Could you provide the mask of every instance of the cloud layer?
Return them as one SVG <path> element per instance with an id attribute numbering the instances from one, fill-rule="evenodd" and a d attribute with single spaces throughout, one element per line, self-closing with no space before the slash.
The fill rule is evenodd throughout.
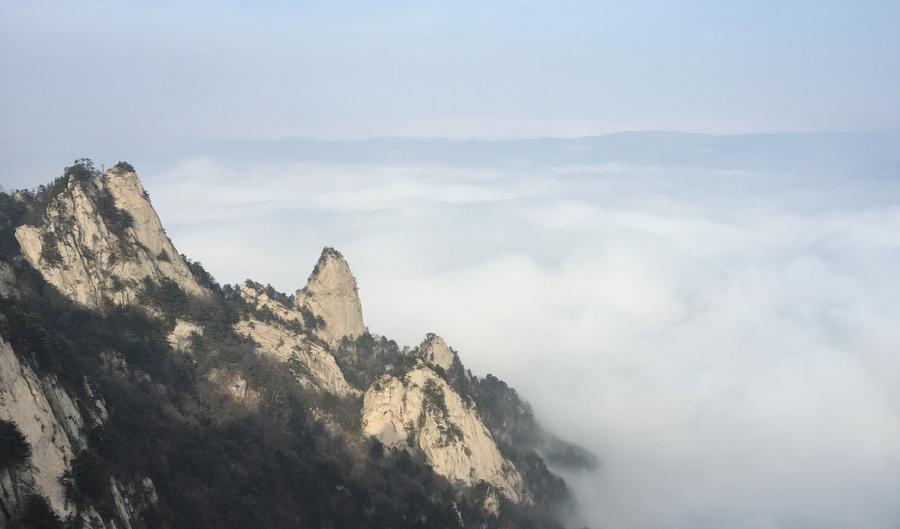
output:
<path id="1" fill-rule="evenodd" d="M 237 163 L 209 157 L 181 160 L 144 177 L 175 245 L 227 282 L 251 277 L 290 292 L 303 285 L 322 245 L 335 245 L 347 256 L 358 279 L 367 325 L 374 331 L 413 345 L 429 330 L 443 335 L 477 374 L 496 373 L 520 389 L 549 428 L 594 449 L 604 461 L 598 473 L 568 477 L 577 490 L 585 521 L 597 528 L 890 528 L 900 523 L 900 321 L 900 194 L 893 178 L 875 177 L 860 160 L 859 171 L 808 172 L 795 169 L 620 163 L 458 166 L 436 163 L 351 164 L 253 160 Z"/>

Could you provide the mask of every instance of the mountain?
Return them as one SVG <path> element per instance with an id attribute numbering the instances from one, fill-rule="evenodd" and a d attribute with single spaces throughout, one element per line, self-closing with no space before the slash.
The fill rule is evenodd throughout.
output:
<path id="1" fill-rule="evenodd" d="M 250 279 L 239 285 L 219 285 L 201 265 L 176 252 L 133 168 L 123 161 L 104 173 L 82 159 L 47 186 L 0 196 L 0 528 L 26 527 L 117 528 L 377 527 L 480 528 L 561 527 L 576 509 L 565 482 L 548 467 L 589 470 L 598 464 L 593 455 L 544 431 L 516 392 L 494 376 L 479 378 L 464 368 L 459 353 L 431 332 L 417 346 L 404 347 L 367 329 L 355 278 L 340 251 L 326 247 L 303 287 L 290 296 Z"/>

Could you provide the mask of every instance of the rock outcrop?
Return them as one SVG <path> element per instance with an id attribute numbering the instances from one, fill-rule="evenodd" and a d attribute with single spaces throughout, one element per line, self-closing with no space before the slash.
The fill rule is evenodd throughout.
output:
<path id="1" fill-rule="evenodd" d="M 46 280 L 75 301 L 92 308 L 100 307 L 107 299 L 120 304 L 135 303 L 144 278 L 171 280 L 189 295 L 204 296 L 209 293 L 199 285 L 166 234 L 135 172 L 127 168 L 117 166 L 103 174 L 69 175 L 60 193 L 51 199 L 38 225 L 23 225 L 16 228 L 15 236 L 27 261 L 44 276 Z"/>
<path id="2" fill-rule="evenodd" d="M 85 380 L 83 393 L 80 399 L 73 398 L 52 375 L 40 376 L 29 364 L 18 357 L 8 343 L 0 339 L 0 418 L 15 423 L 31 449 L 30 463 L 17 469 L 0 469 L 0 529 L 16 529 L 15 518 L 21 514 L 30 496 L 37 495 L 45 497 L 50 508 L 63 520 L 75 513 L 75 506 L 67 500 L 62 477 L 70 470 L 78 452 L 88 447 L 87 430 L 104 423 L 108 417 L 105 403 Z M 85 506 L 80 513 L 84 520 L 82 527 L 106 529 L 143 527 L 143 523 L 134 524 L 134 520 L 140 520 L 144 511 L 157 502 L 157 496 L 154 484 L 150 478 L 145 477 L 135 482 L 124 482 L 111 477 L 108 485 L 115 509 L 104 518 L 92 505 Z"/>
<path id="3" fill-rule="evenodd" d="M 9 475 L 3 480 L 9 483 L 3 487 L 3 505 L 20 503 L 23 499 L 21 489 L 30 489 L 46 497 L 54 511 L 64 516 L 72 512 L 71 506 L 66 503 L 63 486 L 60 480 L 64 472 L 70 468 L 71 462 L 77 450 L 83 447 L 84 441 L 81 431 L 84 421 L 79 410 L 67 393 L 61 390 L 53 379 L 41 379 L 27 364 L 20 362 L 9 344 L 0 339 L 0 418 L 16 423 L 31 447 L 33 467 L 30 471 L 13 479 Z"/>
<path id="4" fill-rule="evenodd" d="M 365 332 L 360 301 L 356 281 L 342 255 L 332 248 L 325 247 L 305 287 L 295 294 L 296 307 L 308 309 L 316 318 L 320 318 L 323 323 L 316 331 L 317 335 L 332 347 L 337 346 L 345 336 L 354 340 Z"/>
<path id="5" fill-rule="evenodd" d="M 324 390 L 339 396 L 356 395 L 360 392 L 349 385 L 334 358 L 326 349 L 323 342 L 310 333 L 304 326 L 303 308 L 297 308 L 289 303 L 290 299 L 277 299 L 266 292 L 266 288 L 249 281 L 239 287 L 239 293 L 246 303 L 251 306 L 258 316 L 250 317 L 235 324 L 234 329 L 239 335 L 249 338 L 257 344 L 259 352 L 273 357 L 290 365 L 298 380 L 308 388 Z"/>
<path id="6" fill-rule="evenodd" d="M 202 335 L 203 331 L 202 327 L 195 323 L 185 320 L 177 319 L 174 328 L 167 337 L 167 341 L 174 350 L 185 352 L 190 351 L 191 342 L 194 334 Z"/>
<path id="7" fill-rule="evenodd" d="M 266 322 L 256 319 L 239 321 L 234 327 L 237 333 L 250 339 L 256 343 L 259 352 L 273 357 L 290 365 L 298 381 L 310 388 L 328 391 L 339 396 L 347 396 L 359 393 L 347 383 L 333 356 L 322 347 L 318 342 L 307 339 L 275 321 Z"/>
<path id="8" fill-rule="evenodd" d="M 295 322 L 300 325 L 304 325 L 304 319 L 302 313 L 295 307 L 290 299 L 286 300 L 278 300 L 269 295 L 261 285 L 248 281 L 238 287 L 239 293 L 246 303 L 253 307 L 258 311 L 265 311 L 269 312 L 276 318 L 285 322 Z"/>
<path id="9" fill-rule="evenodd" d="M 507 498 L 515 502 L 528 501 L 521 475 L 513 464 L 502 456 L 490 433 L 481 420 L 473 403 L 467 403 L 433 369 L 421 364 L 401 377 L 387 375 L 377 380 L 365 394 L 363 409 L 363 428 L 366 433 L 377 438 L 387 447 L 403 447 L 420 451 L 437 473 L 446 477 L 451 481 L 471 486 L 483 481 L 494 487 Z"/>
<path id="10" fill-rule="evenodd" d="M 419 347 L 420 354 L 425 362 L 433 366 L 439 367 L 445 371 L 449 370 L 452 366 L 456 355 L 453 351 L 441 337 L 430 332 Z"/>

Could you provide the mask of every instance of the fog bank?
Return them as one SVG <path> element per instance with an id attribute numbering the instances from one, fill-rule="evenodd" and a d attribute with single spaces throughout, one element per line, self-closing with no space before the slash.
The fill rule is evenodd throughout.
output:
<path id="1" fill-rule="evenodd" d="M 160 159 L 141 175 L 178 249 L 203 263 L 220 281 L 237 282 L 249 277 L 289 292 L 302 286 L 322 246 L 331 245 L 345 253 L 358 279 L 366 322 L 372 331 L 414 345 L 430 330 L 444 336 L 476 374 L 494 373 L 518 388 L 550 430 L 590 447 L 603 459 L 597 473 L 567 476 L 578 495 L 585 522 L 596 528 L 890 528 L 900 522 L 900 357 L 900 179 L 896 135 L 817 137 L 720 137 L 638 134 L 610 139 L 451 144 L 396 140 L 391 151 L 368 143 L 322 143 L 327 149 L 272 145 L 236 152 L 217 149 Z"/>

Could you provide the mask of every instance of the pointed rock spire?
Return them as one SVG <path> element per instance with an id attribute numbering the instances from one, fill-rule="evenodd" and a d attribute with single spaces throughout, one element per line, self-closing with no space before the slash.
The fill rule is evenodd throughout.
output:
<path id="1" fill-rule="evenodd" d="M 452 367 L 455 355 L 453 351 L 441 337 L 433 333 L 428 333 L 419 348 L 423 359 L 432 365 L 440 367 L 446 371 Z"/>
<path id="2" fill-rule="evenodd" d="M 306 287 L 298 291 L 295 297 L 297 307 L 307 309 L 324 322 L 324 326 L 317 330 L 318 336 L 332 346 L 338 345 L 345 336 L 354 339 L 365 332 L 357 285 L 348 265 L 341 254 L 333 248 L 325 247 L 307 283 Z"/>

